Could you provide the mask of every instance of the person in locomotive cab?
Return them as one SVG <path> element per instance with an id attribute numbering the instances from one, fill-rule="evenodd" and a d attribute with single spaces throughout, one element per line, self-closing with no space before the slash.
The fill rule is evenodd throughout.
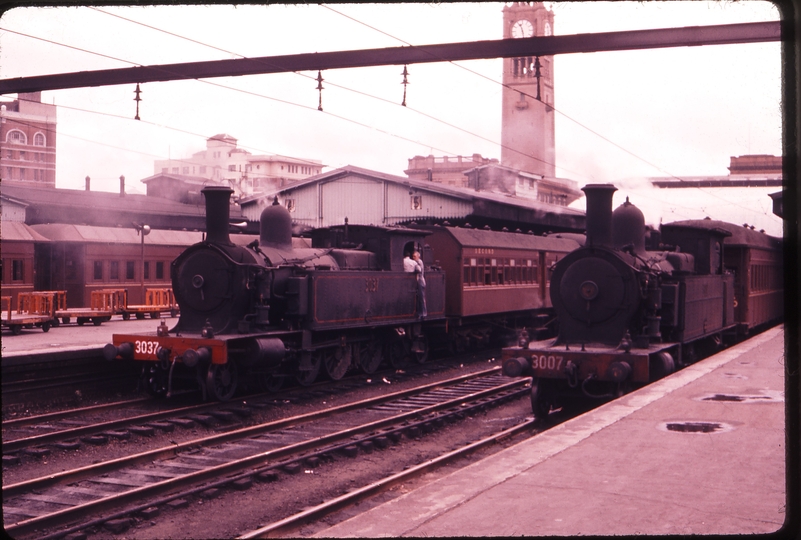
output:
<path id="1" fill-rule="evenodd" d="M 427 310 L 425 292 L 426 286 L 424 266 L 423 262 L 418 251 L 413 252 L 412 260 L 415 265 L 413 271 L 417 274 L 418 292 L 417 290 L 420 308 L 420 317 L 423 318 L 427 316 Z"/>
<path id="2" fill-rule="evenodd" d="M 403 261 L 403 267 L 405 272 L 410 273 L 415 272 L 417 267 L 416 263 L 411 257 L 410 253 L 406 251 Z"/>

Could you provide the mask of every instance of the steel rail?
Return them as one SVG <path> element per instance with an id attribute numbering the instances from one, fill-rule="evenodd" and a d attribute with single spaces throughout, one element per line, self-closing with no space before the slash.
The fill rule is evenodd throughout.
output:
<path id="1" fill-rule="evenodd" d="M 276 459 L 323 446 L 361 434 L 368 433 L 392 424 L 397 424 L 409 419 L 440 410 L 451 408 L 467 401 L 475 400 L 528 383 L 527 379 L 520 379 L 483 390 L 454 398 L 432 405 L 377 420 L 324 435 L 255 454 L 210 467 L 118 493 L 99 499 L 51 513 L 34 517 L 11 524 L 6 521 L 5 528 L 9 533 L 22 534 L 51 525 L 77 515 L 84 515 L 88 512 L 94 512 L 147 495 L 190 485 L 257 465 L 269 459 Z M 27 482 L 30 487 L 26 491 L 39 486 L 32 482 Z M 49 481 L 49 476 L 40 480 Z M 384 401 L 372 399 L 366 401 Z"/>
<path id="2" fill-rule="evenodd" d="M 570 35 L 560 36 L 539 36 L 521 39 L 510 39 L 315 53 L 156 65 L 4 79 L 0 79 L 0 94 L 165 81 L 361 67 L 427 63 L 497 58 L 545 56 L 561 54 L 709 45 L 755 43 L 781 40 L 781 23 L 777 21 L 763 22 Z"/>
<path id="3" fill-rule="evenodd" d="M 281 520 L 242 535 L 236 538 L 243 540 L 262 538 L 267 538 L 273 535 L 294 533 L 300 526 L 321 518 L 337 510 L 363 500 L 398 483 L 406 481 L 445 464 L 457 458 L 463 457 L 477 450 L 530 429 L 536 424 L 536 420 L 532 418 L 527 418 L 520 424 L 432 459 L 413 467 L 357 489 Z"/>
<path id="4" fill-rule="evenodd" d="M 500 366 L 489 369 L 413 388 L 349 403 L 319 411 L 312 412 L 253 426 L 155 449 L 67 471 L 3 486 L 2 493 L 4 498 L 25 491 L 65 481 L 72 481 L 124 466 L 174 455 L 199 445 L 207 445 L 218 444 L 259 434 L 266 431 L 283 428 L 349 411 L 398 399 L 418 393 L 489 375 L 500 371 Z"/>

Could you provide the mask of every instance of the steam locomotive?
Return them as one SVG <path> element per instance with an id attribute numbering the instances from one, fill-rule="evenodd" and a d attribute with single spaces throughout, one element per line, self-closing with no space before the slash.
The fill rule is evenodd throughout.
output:
<path id="1" fill-rule="evenodd" d="M 322 371 L 335 380 L 354 367 L 373 374 L 385 360 L 395 367 L 426 361 L 434 344 L 459 350 L 488 343 L 496 329 L 537 328 L 546 333 L 553 314 L 547 290 L 550 274 L 548 266 L 579 246 L 574 239 L 449 227 L 431 229 L 353 225 L 336 226 L 312 231 L 312 248 L 293 246 L 291 214 L 276 201 L 262 211 L 259 238 L 246 246 L 234 245 L 229 235 L 229 201 L 232 190 L 225 187 L 205 187 L 207 232 L 204 241 L 187 248 L 171 265 L 171 279 L 181 318 L 172 330 L 163 321 L 154 334 L 115 334 L 104 350 L 105 358 L 143 362 L 142 380 L 149 394 L 170 395 L 174 378 L 194 379 L 207 399 L 229 400 L 244 382 L 258 381 L 264 390 L 275 390 L 291 377 L 304 386 L 312 383 Z M 421 288 L 417 276 L 403 271 L 403 255 L 418 250 L 424 258 L 426 287 Z M 434 249 L 442 262 L 434 260 Z"/>
<path id="2" fill-rule="evenodd" d="M 555 266 L 549 291 L 559 324 L 557 338 L 532 342 L 523 335 L 517 346 L 503 349 L 503 373 L 508 376 L 532 376 L 531 404 L 535 417 L 542 418 L 577 395 L 603 399 L 614 397 L 665 376 L 695 361 L 704 349 L 715 350 L 727 339 L 734 339 L 781 318 L 783 312 L 781 241 L 744 227 L 713 220 L 691 220 L 662 225 L 660 231 L 653 231 L 650 240 L 654 250 L 646 250 L 646 230 L 643 213 L 627 200 L 612 213 L 613 185 L 585 185 L 587 204 L 587 233 L 585 245 L 561 259 Z"/>

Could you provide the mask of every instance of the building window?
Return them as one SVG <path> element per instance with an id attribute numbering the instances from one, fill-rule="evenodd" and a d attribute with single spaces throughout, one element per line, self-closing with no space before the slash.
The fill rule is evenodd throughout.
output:
<path id="1" fill-rule="evenodd" d="M 161 169 L 161 173 L 165 174 L 168 173 L 168 168 L 165 167 Z"/>
<path id="2" fill-rule="evenodd" d="M 172 173 L 174 174 L 178 174 L 179 172 L 179 168 L 177 167 L 173 167 L 172 169 Z"/>
<path id="3" fill-rule="evenodd" d="M 134 261 L 126 261 L 126 279 L 129 280 L 133 280 L 135 276 L 135 265 Z"/>
<path id="4" fill-rule="evenodd" d="M 199 174 L 204 175 L 202 174 L 206 174 L 206 166 L 200 166 L 199 169 Z"/>
<path id="5" fill-rule="evenodd" d="M 150 275 L 149 268 L 150 268 L 149 261 L 145 261 L 144 263 L 143 270 L 143 278 L 146 280 L 150 279 L 149 273 Z"/>
<path id="6" fill-rule="evenodd" d="M 9 149 L 6 154 L 7 155 L 7 159 L 11 160 L 12 158 L 13 160 L 13 151 Z"/>
<path id="7" fill-rule="evenodd" d="M 411 209 L 414 210 L 423 210 L 422 195 L 412 195 L 411 198 Z"/>
<path id="8" fill-rule="evenodd" d="M 24 281 L 24 261 L 20 259 L 13 259 L 12 262 L 12 281 Z"/>
<path id="9" fill-rule="evenodd" d="M 27 144 L 27 137 L 22 131 L 18 130 L 10 130 L 7 135 L 7 142 L 14 144 Z"/>
<path id="10" fill-rule="evenodd" d="M 109 279 L 112 280 L 119 280 L 119 262 L 117 261 L 111 261 L 110 264 L 110 275 Z"/>
<path id="11" fill-rule="evenodd" d="M 189 173 L 189 167 L 183 167 L 182 172 L 184 175 L 188 175 Z"/>
<path id="12" fill-rule="evenodd" d="M 19 159 L 22 161 L 26 161 L 27 159 L 27 155 L 26 151 L 20 151 L 19 154 Z"/>
<path id="13" fill-rule="evenodd" d="M 103 261 L 93 261 L 93 280 L 103 280 Z"/>
<path id="14" fill-rule="evenodd" d="M 20 180 L 24 180 L 25 178 L 25 169 L 21 168 L 20 169 L 20 177 L 19 175 Z"/>
<path id="15" fill-rule="evenodd" d="M 293 199 L 286 199 L 285 201 L 285 205 L 288 211 L 290 212 L 294 212 L 295 210 L 295 200 Z"/>
<path id="16" fill-rule="evenodd" d="M 228 171 L 236 171 L 236 165 L 229 165 L 228 167 Z"/>
<path id="17" fill-rule="evenodd" d="M 164 265 L 163 261 L 159 261 L 157 262 L 156 263 L 156 280 L 160 280 L 164 279 Z"/>
<path id="18" fill-rule="evenodd" d="M 45 138 L 43 134 L 41 133 L 36 133 L 34 137 L 34 146 L 45 146 Z"/>

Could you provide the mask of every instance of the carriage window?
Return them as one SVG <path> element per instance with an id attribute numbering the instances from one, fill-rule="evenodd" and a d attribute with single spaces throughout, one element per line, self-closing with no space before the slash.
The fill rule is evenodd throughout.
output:
<path id="1" fill-rule="evenodd" d="M 110 280 L 119 280 L 119 262 L 117 261 L 111 261 L 110 264 Z"/>
<path id="2" fill-rule="evenodd" d="M 129 280 L 133 280 L 135 275 L 135 265 L 134 261 L 127 261 L 126 264 L 126 279 Z"/>
<path id="3" fill-rule="evenodd" d="M 19 259 L 13 259 L 12 262 L 12 281 L 24 281 L 24 269 L 23 260 Z"/>
<path id="4" fill-rule="evenodd" d="M 93 276 L 94 280 L 103 280 L 103 261 L 93 261 Z"/>

